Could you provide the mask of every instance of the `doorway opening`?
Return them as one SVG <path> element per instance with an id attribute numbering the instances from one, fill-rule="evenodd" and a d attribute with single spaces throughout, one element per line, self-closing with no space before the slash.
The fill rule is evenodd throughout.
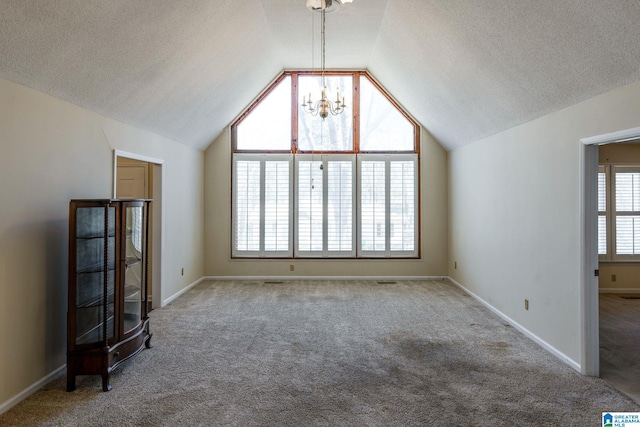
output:
<path id="1" fill-rule="evenodd" d="M 604 296 L 614 294 L 618 290 L 629 292 L 629 288 L 615 288 L 611 282 L 616 281 L 620 275 L 615 269 L 628 270 L 631 264 L 616 265 L 615 258 L 609 255 L 609 261 L 599 259 L 599 253 L 603 253 L 603 238 L 607 241 L 608 251 L 612 251 L 612 229 L 609 221 L 606 227 L 607 233 L 598 235 L 598 221 L 604 221 L 602 209 L 598 202 L 598 182 L 602 186 L 605 179 L 603 172 L 609 170 L 607 163 L 615 160 L 616 144 L 628 152 L 630 143 L 634 140 L 640 153 L 640 147 L 637 143 L 640 138 L 640 127 L 582 139 L 580 165 L 582 186 L 582 257 L 581 290 L 583 347 L 582 356 L 582 374 L 602 377 L 621 391 L 631 394 L 616 379 L 626 368 L 631 372 L 640 372 L 640 366 L 626 363 L 624 357 L 613 359 L 610 347 L 617 341 L 621 341 L 615 324 L 624 320 L 618 316 L 618 309 L 625 300 Z M 609 209 L 614 209 L 611 194 L 608 195 Z M 633 354 L 631 361 L 635 359 L 635 350 L 629 349 Z M 609 186 L 609 194 L 613 190 L 613 184 Z M 640 293 L 640 282 L 637 289 Z M 640 399 L 638 392 L 636 400 Z M 623 373 L 622 377 L 628 376 Z"/>
<path id="2" fill-rule="evenodd" d="M 114 150 L 113 171 L 113 198 L 139 198 L 152 199 L 150 215 L 150 234 L 149 238 L 150 248 L 150 264 L 149 275 L 150 291 L 149 295 L 150 305 L 149 310 L 161 307 L 162 303 L 162 256 L 164 223 L 163 216 L 163 160 L 148 157 L 122 151 Z"/>

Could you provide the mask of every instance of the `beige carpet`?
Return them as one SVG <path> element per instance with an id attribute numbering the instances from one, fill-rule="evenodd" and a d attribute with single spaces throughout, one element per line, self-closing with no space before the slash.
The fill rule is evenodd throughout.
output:
<path id="1" fill-rule="evenodd" d="M 182 426 L 436 426 L 599 426 L 602 411 L 640 411 L 640 406 L 599 379 L 583 377 L 519 333 L 448 282 L 408 281 L 386 284 L 367 281 L 310 281 L 274 283 L 232 281 L 202 283 L 168 306 L 151 312 L 154 349 L 146 350 L 122 366 L 112 376 L 113 391 L 103 394 L 99 376 L 79 377 L 77 390 L 67 394 L 63 376 L 0 417 L 0 425 L 51 426 Z"/>
<path id="2" fill-rule="evenodd" d="M 619 390 L 631 397 L 635 402 L 640 403 L 640 344 L 640 295 L 599 294 L 600 356 L 600 374 L 603 379 Z"/>

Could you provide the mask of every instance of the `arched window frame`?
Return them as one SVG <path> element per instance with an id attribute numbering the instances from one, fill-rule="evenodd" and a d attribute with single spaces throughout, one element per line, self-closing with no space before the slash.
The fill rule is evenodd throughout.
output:
<path id="1" fill-rule="evenodd" d="M 366 71 L 327 70 L 324 76 L 353 76 L 353 86 L 352 95 L 353 105 L 348 107 L 352 110 L 353 128 L 353 150 L 340 151 L 298 150 L 298 122 L 299 106 L 302 95 L 298 90 L 298 77 L 303 76 L 321 76 L 319 71 L 292 71 L 288 70 L 280 74 L 250 105 L 231 125 L 231 137 L 233 152 L 249 153 L 254 152 L 262 153 L 323 154 L 340 153 L 344 154 L 375 153 L 381 154 L 388 153 L 415 153 L 419 155 L 420 145 L 420 126 L 392 96 L 385 90 L 383 86 Z M 360 80 L 366 78 L 407 120 L 412 125 L 414 132 L 413 150 L 406 150 L 402 151 L 394 150 L 382 151 L 384 150 L 368 151 L 360 150 Z M 289 150 L 241 150 L 237 148 L 237 126 L 287 77 L 291 77 L 291 146 Z"/>
<path id="2" fill-rule="evenodd" d="M 298 116 L 302 95 L 298 89 L 298 81 L 301 76 L 321 76 L 319 71 L 308 71 L 288 70 L 281 73 L 237 118 L 231 125 L 231 132 L 232 154 L 244 155 L 287 154 L 291 155 L 292 166 L 296 155 L 350 155 L 378 155 L 382 156 L 410 154 L 415 155 L 416 161 L 415 193 L 416 199 L 415 236 L 415 250 L 389 257 L 389 250 L 377 256 L 367 251 L 361 250 L 361 234 L 356 238 L 358 247 L 357 255 L 347 257 L 356 259 L 381 258 L 420 258 L 420 233 L 420 125 L 406 111 L 384 88 L 381 84 L 366 71 L 342 70 L 325 70 L 325 76 L 350 76 L 353 80 L 351 109 L 353 122 L 352 131 L 353 145 L 351 150 L 332 151 L 328 150 L 300 150 L 298 144 Z M 367 79 L 413 127 L 413 150 L 384 150 L 366 151 L 360 149 L 360 89 L 362 79 Z M 291 90 L 291 142 L 289 150 L 264 150 L 238 149 L 237 138 L 237 128 L 273 90 L 287 78 L 290 78 Z M 255 254 L 240 255 L 233 245 L 232 236 L 232 257 L 269 258 L 271 256 L 255 256 Z M 273 258 L 304 258 L 293 248 L 293 244 L 287 254 Z M 318 255 L 314 258 L 334 258 L 330 253 L 327 257 L 326 247 L 323 255 Z M 294 191 L 295 186 L 292 178 L 289 191 Z M 355 225 L 356 232 L 360 233 L 360 225 Z M 360 191 L 360 180 L 355 191 Z M 295 233 L 295 225 L 292 225 L 292 234 Z M 295 241 L 295 236 L 290 236 L 291 242 Z M 356 210 L 360 212 L 359 202 Z"/>

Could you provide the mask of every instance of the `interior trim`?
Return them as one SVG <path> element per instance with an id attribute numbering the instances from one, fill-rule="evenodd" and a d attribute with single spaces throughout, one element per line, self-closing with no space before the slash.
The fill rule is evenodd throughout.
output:
<path id="1" fill-rule="evenodd" d="M 34 383 L 22 391 L 0 405 L 0 415 L 8 411 L 15 406 L 43 387 L 55 377 L 62 373 L 66 370 L 66 364 L 64 364 L 39 380 Z"/>

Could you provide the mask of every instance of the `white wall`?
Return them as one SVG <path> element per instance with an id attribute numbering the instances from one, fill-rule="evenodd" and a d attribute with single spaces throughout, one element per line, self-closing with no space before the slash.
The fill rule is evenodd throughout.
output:
<path id="1" fill-rule="evenodd" d="M 422 257 L 418 260 L 289 260 L 259 260 L 231 259 L 231 145 L 229 128 L 205 151 L 205 271 L 207 276 L 256 276 L 261 277 L 280 276 L 386 276 L 390 277 L 409 276 L 447 276 L 447 153 L 429 133 L 421 130 L 421 249 Z M 291 272 L 288 267 L 291 263 L 295 264 L 295 271 Z"/>
<path id="2" fill-rule="evenodd" d="M 0 408 L 7 408 L 15 397 L 66 362 L 67 261 L 68 257 L 68 203 L 71 198 L 108 198 L 112 196 L 113 177 L 112 150 L 116 149 L 164 160 L 165 220 L 165 255 L 163 285 L 163 297 L 167 298 L 203 276 L 203 152 L 113 120 L 0 78 Z M 185 267 L 185 276 L 180 275 L 181 267 Z"/>
<path id="3" fill-rule="evenodd" d="M 581 250 L 579 158 L 582 138 L 640 126 L 640 82 L 613 91 L 465 146 L 449 153 L 450 212 L 449 271 L 451 277 L 564 355 L 577 365 L 581 364 L 580 268 Z M 530 309 L 525 311 L 524 298 L 530 300 Z"/>

